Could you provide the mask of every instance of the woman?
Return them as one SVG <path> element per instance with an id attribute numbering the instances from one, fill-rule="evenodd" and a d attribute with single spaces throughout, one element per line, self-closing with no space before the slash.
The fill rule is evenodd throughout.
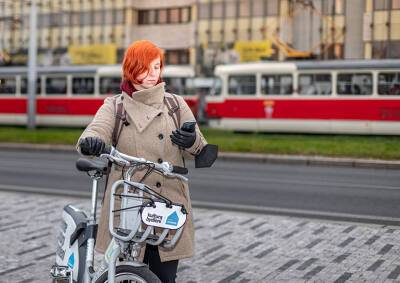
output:
<path id="1" fill-rule="evenodd" d="M 182 155 L 184 151 L 198 157 L 204 155 L 206 142 L 198 127 L 193 132 L 180 129 L 185 121 L 195 121 L 193 114 L 184 100 L 179 96 L 165 93 L 163 83 L 160 76 L 164 63 L 164 59 L 162 50 L 149 41 L 141 40 L 134 43 L 127 48 L 123 62 L 123 80 L 121 84 L 122 94 L 107 98 L 81 136 L 78 145 L 78 150 L 85 155 L 99 155 L 105 144 L 111 144 L 113 131 L 116 124 L 117 104 L 121 103 L 126 113 L 126 121 L 119 135 L 117 149 L 124 153 L 160 163 L 167 161 L 175 165 L 184 166 Z M 187 183 L 176 178 L 166 178 L 157 172 L 153 172 L 143 181 L 152 189 L 177 203 L 182 203 L 188 210 L 189 216 L 180 239 L 173 249 L 168 250 L 161 247 L 147 246 L 142 248 L 139 259 L 146 263 L 162 282 L 175 282 L 178 260 L 185 258 L 192 257 L 194 253 L 194 232 L 190 197 Z M 105 197 L 101 213 L 96 244 L 96 251 L 104 253 L 111 239 L 108 228 L 110 191 L 113 183 L 121 177 L 121 168 L 114 165 L 110 173 Z M 169 113 L 168 99 L 174 98 L 179 107 L 176 113 Z M 134 174 L 133 180 L 138 181 L 143 177 L 147 170 L 143 169 Z"/>

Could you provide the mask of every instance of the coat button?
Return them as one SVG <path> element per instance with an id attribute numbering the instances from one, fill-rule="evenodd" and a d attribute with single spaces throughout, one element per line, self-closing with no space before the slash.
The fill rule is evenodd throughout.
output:
<path id="1" fill-rule="evenodd" d="M 161 141 L 164 137 L 164 135 L 160 133 L 158 136 L 158 137 Z"/>
<path id="2" fill-rule="evenodd" d="M 157 188 L 160 188 L 161 187 L 161 183 L 159 182 L 157 182 L 156 185 Z"/>
<path id="3" fill-rule="evenodd" d="M 158 160 L 158 163 L 162 163 L 163 161 L 160 157 Z"/>

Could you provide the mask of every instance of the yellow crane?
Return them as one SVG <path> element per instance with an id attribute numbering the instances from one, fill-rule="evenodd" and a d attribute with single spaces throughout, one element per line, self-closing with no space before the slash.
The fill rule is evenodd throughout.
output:
<path id="1" fill-rule="evenodd" d="M 337 34 L 334 21 L 332 18 L 324 16 L 314 5 L 312 1 L 300 0 L 292 0 L 291 7 L 295 7 L 295 4 L 301 4 L 299 5 L 306 9 L 309 9 L 323 20 L 330 29 L 330 31 L 323 37 L 319 43 L 314 46 L 308 51 L 297 50 L 282 40 L 280 38 L 276 32 L 268 37 L 272 42 L 284 55 L 286 59 L 310 59 L 316 57 L 315 51 L 319 48 L 321 48 L 321 54 L 325 53 L 328 48 L 333 44 L 334 44 L 344 35 L 343 30 Z M 292 18 L 296 12 L 296 8 L 292 8 L 286 16 Z M 330 43 L 330 38 L 332 40 Z"/>

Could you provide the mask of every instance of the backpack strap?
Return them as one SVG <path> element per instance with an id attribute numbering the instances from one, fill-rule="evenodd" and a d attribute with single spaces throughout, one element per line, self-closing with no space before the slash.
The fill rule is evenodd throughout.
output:
<path id="1" fill-rule="evenodd" d="M 126 112 L 123 106 L 123 101 L 122 103 L 123 98 L 122 95 L 116 99 L 115 102 L 115 107 L 116 111 L 115 122 L 112 135 L 112 143 L 113 147 L 116 147 L 118 143 L 119 138 L 122 132 L 124 126 L 129 126 L 130 124 L 127 120 Z M 107 188 L 109 176 L 110 170 L 111 172 L 112 163 L 110 160 L 108 163 L 106 180 L 105 181 L 105 186 L 102 201 L 103 204 L 104 200 Z"/>
<path id="2" fill-rule="evenodd" d="M 168 113 L 170 117 L 171 116 L 174 122 L 176 129 L 179 129 L 180 127 L 181 118 L 180 115 L 180 108 L 178 99 L 172 94 L 166 92 L 167 95 L 164 96 L 164 102 L 166 105 L 168 109 Z"/>
<path id="3" fill-rule="evenodd" d="M 128 126 L 129 124 L 126 117 L 126 112 L 123 106 L 122 99 L 123 98 L 119 99 L 117 98 L 115 102 L 116 106 L 116 114 L 114 127 L 112 135 L 112 144 L 115 148 L 117 146 L 119 138 L 122 132 L 124 126 Z"/>
<path id="4" fill-rule="evenodd" d="M 180 128 L 181 121 L 180 108 L 179 102 L 175 95 L 165 92 L 164 101 L 168 109 L 168 113 L 172 118 L 174 122 L 176 129 Z M 184 167 L 186 167 L 185 160 L 182 154 L 182 159 Z"/>

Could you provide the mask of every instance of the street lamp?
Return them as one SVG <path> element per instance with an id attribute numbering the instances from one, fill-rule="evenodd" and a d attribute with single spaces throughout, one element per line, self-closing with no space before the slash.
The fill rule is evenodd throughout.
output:
<path id="1" fill-rule="evenodd" d="M 36 0 L 31 0 L 30 3 L 31 4 L 30 11 L 30 33 L 29 44 L 28 59 L 29 57 L 28 66 L 28 110 L 27 125 L 28 129 L 35 129 L 36 100 L 36 94 L 37 64 L 37 38 L 36 33 L 37 35 L 37 5 Z"/>

